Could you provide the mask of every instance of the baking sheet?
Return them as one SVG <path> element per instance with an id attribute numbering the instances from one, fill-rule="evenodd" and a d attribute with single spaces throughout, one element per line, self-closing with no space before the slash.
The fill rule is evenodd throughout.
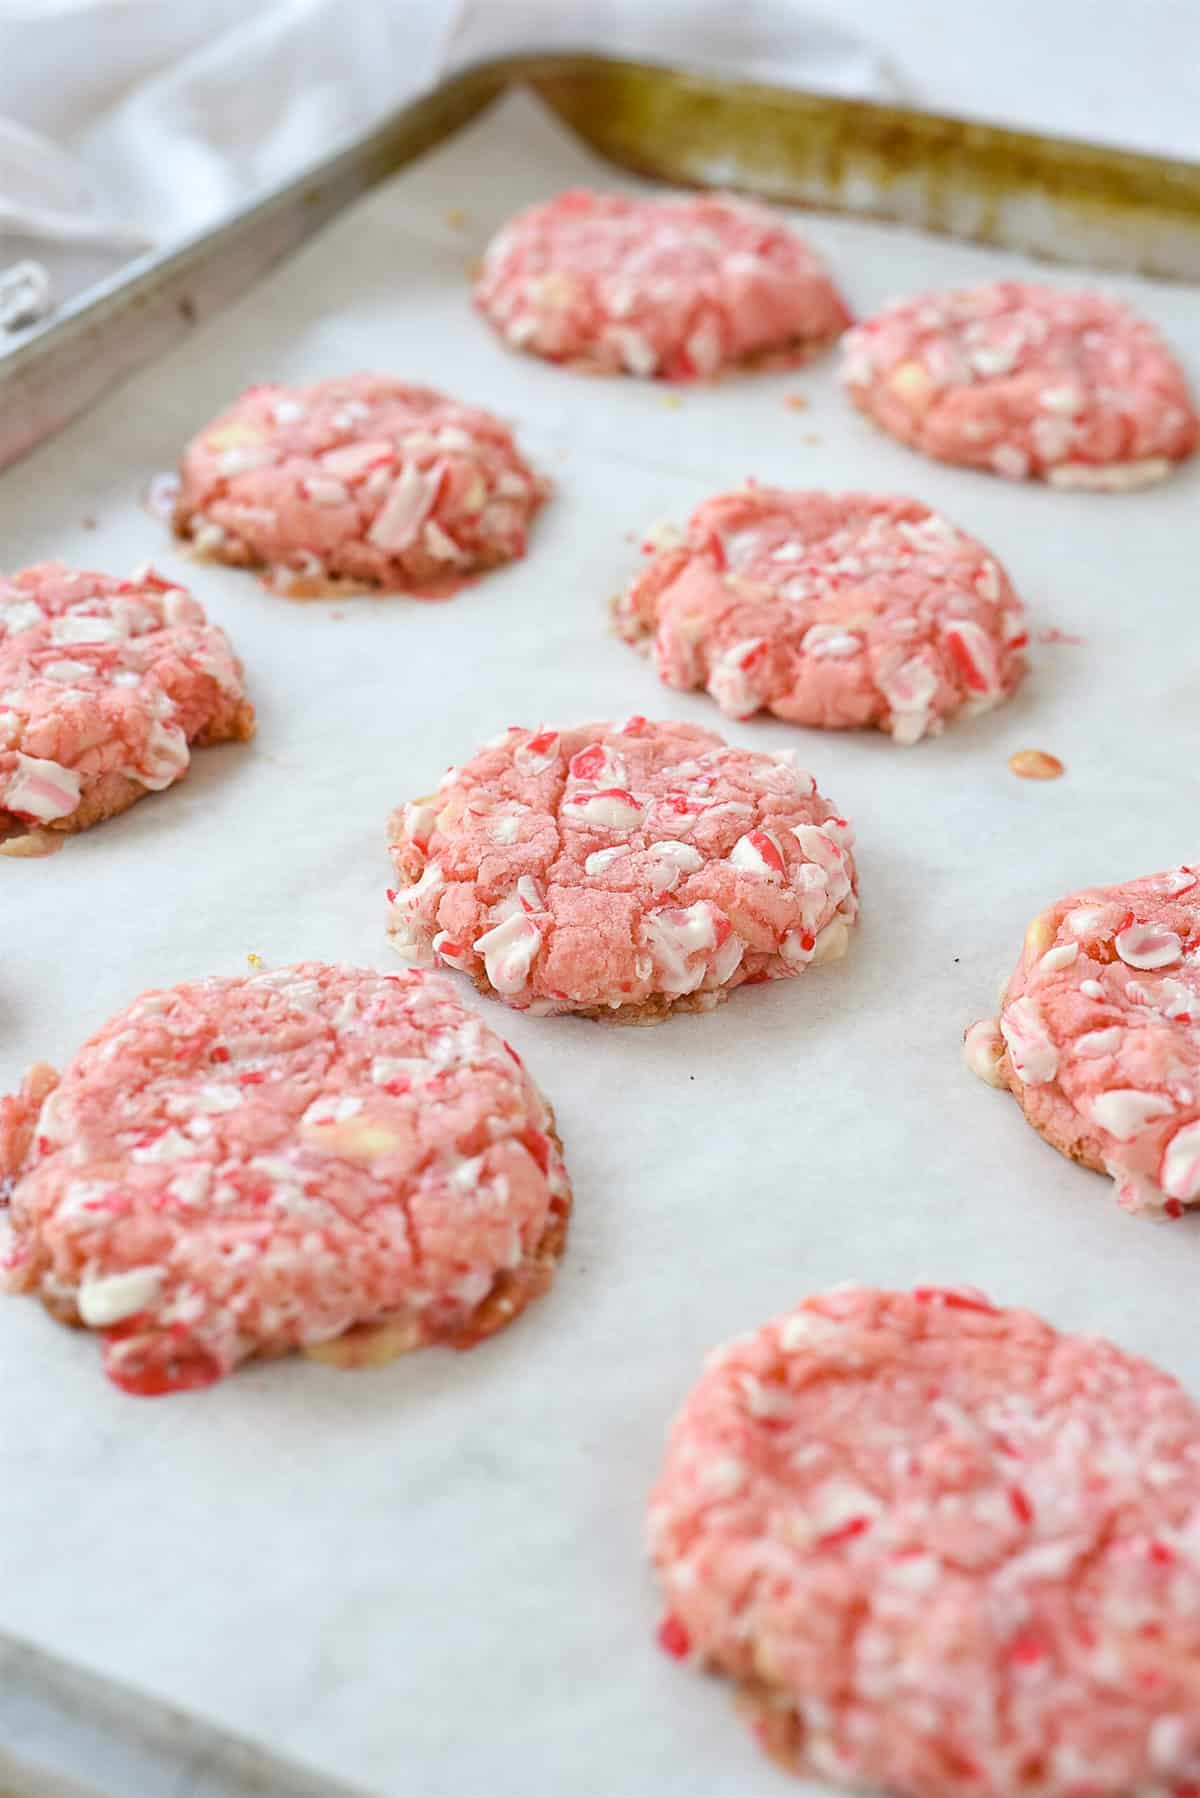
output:
<path id="1" fill-rule="evenodd" d="M 875 433 L 837 395 L 832 364 L 700 390 L 586 380 L 507 353 L 469 311 L 464 268 L 511 209 L 575 181 L 628 186 L 517 96 L 367 200 L 258 289 L 0 481 L 0 561 L 14 567 L 50 554 L 121 573 L 147 558 L 191 586 L 241 651 L 261 723 L 254 745 L 199 753 L 188 781 L 42 861 L 0 863 L 0 1081 L 9 1086 L 30 1059 L 58 1060 L 142 987 L 309 956 L 393 966 L 382 935 L 385 815 L 502 725 L 674 712 L 748 745 L 792 743 L 859 831 L 863 921 L 846 961 L 642 1032 L 480 1008 L 526 1057 L 555 1103 L 577 1195 L 570 1244 L 553 1292 L 506 1334 L 465 1358 L 431 1351 L 356 1377 L 295 1360 L 254 1367 L 204 1393 L 137 1403 L 105 1384 L 94 1340 L 55 1327 L 32 1302 L 0 1301 L 0 1624 L 378 1794 L 748 1798 L 803 1789 L 763 1761 L 717 1685 L 670 1663 L 652 1645 L 658 1598 L 641 1556 L 642 1511 L 666 1424 L 710 1346 L 834 1281 L 966 1281 L 1152 1356 L 1200 1390 L 1194 1315 L 1196 1227 L 1157 1228 L 1117 1212 L 1105 1182 L 1066 1163 L 961 1067 L 960 1030 L 991 1005 L 1030 914 L 1071 886 L 1146 872 L 1197 855 L 1195 595 L 1200 467 L 1147 494 L 1100 497 L 1019 486 L 923 462 Z M 999 712 L 903 752 L 884 738 L 723 721 L 705 697 L 670 694 L 606 629 L 605 602 L 637 561 L 631 536 L 751 473 L 769 482 L 910 490 L 983 537 L 1010 566 L 1039 631 L 1076 633 L 1084 644 L 1035 644 L 1033 677 Z M 288 604 L 238 572 L 189 562 L 137 503 L 145 482 L 224 399 L 255 379 L 297 380 L 372 365 L 443 386 L 513 418 L 525 448 L 559 483 L 525 559 L 438 607 L 398 599 Z M 1024 272 L 1021 259 L 858 222 L 813 217 L 808 224 L 858 311 L 915 286 Z M 1194 290 L 1107 278 L 1167 331 L 1200 377 L 1200 314 Z M 1062 756 L 1066 778 L 1044 786 L 1014 779 L 1005 758 L 1030 745 Z"/>

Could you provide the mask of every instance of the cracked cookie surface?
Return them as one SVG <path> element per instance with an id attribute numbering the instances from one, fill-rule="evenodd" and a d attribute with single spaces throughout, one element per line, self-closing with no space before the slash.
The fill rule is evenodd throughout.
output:
<path id="1" fill-rule="evenodd" d="M 713 733 L 682 723 L 652 723 L 637 715 L 623 722 L 531 731 L 514 726 L 444 778 L 436 794 L 398 808 L 389 823 L 390 856 L 405 885 L 389 893 L 389 936 L 395 949 L 412 964 L 454 967 L 517 1009 L 543 1014 L 569 1011 L 627 1022 L 652 1022 L 674 1009 L 710 1009 L 741 984 L 787 977 L 843 954 L 858 910 L 851 828 L 789 756 L 735 749 Z"/>

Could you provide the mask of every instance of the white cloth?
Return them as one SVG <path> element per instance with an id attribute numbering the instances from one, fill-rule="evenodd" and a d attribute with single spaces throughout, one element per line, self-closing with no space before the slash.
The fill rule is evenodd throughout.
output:
<path id="1" fill-rule="evenodd" d="M 906 99 L 922 105 L 1200 156 L 1200 116 L 1178 71 L 1200 67 L 1200 6 L 1179 0 L 1010 0 L 1002 7 L 961 9 L 948 30 L 942 0 L 720 0 L 187 0 L 0 0 L 0 265 L 33 254 L 50 265 L 59 299 L 151 244 L 162 245 L 201 228 L 358 133 L 441 75 L 478 58 L 518 49 L 594 48 L 848 94 Z"/>

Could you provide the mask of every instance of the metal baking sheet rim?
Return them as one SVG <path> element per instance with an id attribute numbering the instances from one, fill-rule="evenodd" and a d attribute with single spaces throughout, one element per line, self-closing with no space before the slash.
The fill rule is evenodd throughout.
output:
<path id="1" fill-rule="evenodd" d="M 375 184 L 454 134 L 512 86 L 526 85 L 596 152 L 617 164 L 670 183 L 741 188 L 783 202 L 866 216 L 1061 261 L 1175 280 L 1200 280 L 1200 166 L 963 121 L 926 112 L 748 83 L 601 56 L 561 55 L 498 58 L 470 66 L 402 109 L 376 129 L 220 225 L 165 253 L 152 253 L 87 293 L 0 358 L 0 471 L 77 417 L 105 392 L 227 304 Z"/>

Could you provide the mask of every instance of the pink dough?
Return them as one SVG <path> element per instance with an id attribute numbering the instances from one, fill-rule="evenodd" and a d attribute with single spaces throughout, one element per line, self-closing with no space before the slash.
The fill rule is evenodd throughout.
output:
<path id="1" fill-rule="evenodd" d="M 443 1340 L 466 1346 L 503 1320 L 484 1315 L 499 1283 L 509 1288 L 508 1316 L 546 1283 L 538 1250 L 564 1226 L 570 1193 L 548 1110 L 514 1052 L 462 1006 L 446 980 L 410 972 L 389 976 L 311 962 L 246 978 L 213 978 L 145 994 L 94 1035 L 63 1071 L 32 1069 L 20 1095 L 0 1102 L 0 1183 L 11 1181 L 9 1287 L 38 1294 L 55 1314 L 102 1332 L 106 1373 L 127 1391 L 155 1393 L 208 1384 L 251 1356 L 325 1344 L 362 1324 L 405 1326 L 404 1347 Z"/>
<path id="2" fill-rule="evenodd" d="M 824 347 L 844 330 L 851 317 L 821 261 L 797 231 L 766 206 L 724 195 L 635 198 L 572 189 L 518 214 L 490 243 L 475 291 L 476 304 L 510 346 L 591 371 L 680 380 L 711 377 L 727 366 L 770 351 L 791 352 L 791 360 Z"/>
<path id="3" fill-rule="evenodd" d="M 1161 478 L 1196 448 L 1198 420 L 1183 372 L 1154 328 L 1123 305 L 1098 294 L 1007 281 L 951 292 L 932 292 L 886 307 L 845 337 L 843 379 L 854 402 L 894 436 L 931 456 L 1019 479 L 1036 476 L 1059 486 L 1116 490 L 1141 486 Z"/>
<path id="4" fill-rule="evenodd" d="M 182 459 L 174 528 L 207 557 L 239 565 L 265 567 L 284 582 L 289 575 L 312 581 L 342 579 L 384 588 L 449 591 L 467 575 L 523 555 L 530 521 L 549 489 L 519 453 L 509 428 L 487 412 L 384 376 L 361 373 L 298 388 L 252 387 L 193 440 Z"/>
<path id="5" fill-rule="evenodd" d="M 972 1289 L 886 1292 L 848 1286 L 807 1299 L 792 1312 L 715 1352 L 675 1422 L 649 1514 L 650 1547 L 671 1607 L 659 1637 L 667 1651 L 716 1668 L 740 1682 L 742 1708 L 763 1745 L 794 1771 L 857 1789 L 936 1798 L 1189 1798 L 1200 1774 L 1200 1411 L 1170 1376 L 1098 1338 L 1062 1335 L 1028 1311 L 997 1309 Z"/>
<path id="6" fill-rule="evenodd" d="M 967 1062 L 988 1083 L 1009 1087 L 1036 1128 L 1059 1150 L 1114 1177 L 1118 1201 L 1129 1210 L 1178 1216 L 1200 1196 L 1200 867 L 1183 867 L 1120 885 L 1088 889 L 1059 900 L 1032 921 L 997 1019 L 986 1019 L 966 1033 Z"/>
<path id="7" fill-rule="evenodd" d="M 391 855 L 403 886 L 390 895 L 390 940 L 406 961 L 456 967 L 516 1008 L 541 1014 L 571 1011 L 650 1022 L 672 1008 L 710 1009 L 741 984 L 791 976 L 844 953 L 857 909 L 851 828 L 785 756 L 734 749 L 703 728 L 633 717 L 622 724 L 592 724 L 560 730 L 510 728 L 461 767 L 449 770 L 436 794 L 401 807 L 390 822 Z"/>
<path id="8" fill-rule="evenodd" d="M 727 715 L 742 719 L 763 708 L 790 722 L 832 728 L 875 725 L 906 745 L 941 729 L 946 718 L 988 711 L 1009 695 L 1025 670 L 1021 649 L 1027 640 L 1023 608 L 1003 568 L 981 544 L 917 501 L 887 497 L 771 489 L 753 485 L 706 500 L 692 515 L 681 540 L 659 548 L 616 605 L 617 628 L 628 642 L 651 643 L 660 678 L 672 688 L 705 688 Z"/>

